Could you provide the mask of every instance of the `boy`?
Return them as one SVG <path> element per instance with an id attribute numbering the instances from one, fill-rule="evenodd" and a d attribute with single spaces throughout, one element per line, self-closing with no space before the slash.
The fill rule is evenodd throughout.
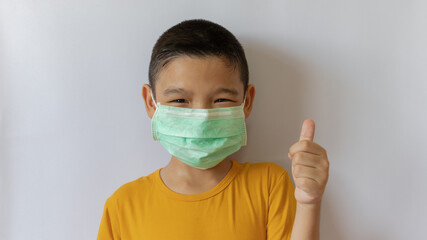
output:
<path id="1" fill-rule="evenodd" d="M 246 144 L 246 130 L 245 121 L 252 109 L 255 93 L 254 85 L 248 83 L 248 67 L 243 49 L 237 39 L 222 26 L 206 20 L 198 19 L 184 21 L 172 27 L 160 36 L 154 47 L 149 68 L 149 84 L 143 84 L 142 93 L 147 113 L 151 120 L 153 138 L 161 143 L 172 156 L 167 166 L 121 186 L 106 201 L 98 235 L 98 240 L 117 239 L 205 239 L 286 240 L 319 239 L 319 221 L 321 200 L 328 178 L 329 164 L 325 149 L 313 142 L 314 122 L 308 119 L 304 121 L 299 141 L 290 147 L 288 156 L 292 161 L 292 174 L 296 185 L 295 189 L 286 170 L 273 162 L 241 163 L 227 157 Z"/>

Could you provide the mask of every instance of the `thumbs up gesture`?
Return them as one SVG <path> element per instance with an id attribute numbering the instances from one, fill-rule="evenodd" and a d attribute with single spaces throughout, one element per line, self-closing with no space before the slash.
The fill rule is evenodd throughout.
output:
<path id="1" fill-rule="evenodd" d="M 313 142 L 315 126 L 314 120 L 306 119 L 303 123 L 299 141 L 291 146 L 289 149 L 288 157 L 292 160 L 292 173 L 295 184 L 295 197 L 299 205 L 300 204 L 306 204 L 308 205 L 320 203 L 322 197 L 328 180 L 329 170 L 329 162 L 327 156 L 326 150 L 319 145 Z"/>

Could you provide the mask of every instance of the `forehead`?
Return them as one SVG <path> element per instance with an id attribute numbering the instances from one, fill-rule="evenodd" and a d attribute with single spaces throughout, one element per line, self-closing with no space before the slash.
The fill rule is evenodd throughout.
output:
<path id="1" fill-rule="evenodd" d="M 239 70 L 227 65 L 227 60 L 216 56 L 196 57 L 198 56 L 188 56 L 184 55 L 171 60 L 159 73 L 156 83 L 156 88 L 160 91 L 171 87 L 189 89 L 200 92 L 217 89 L 219 87 L 234 88 L 240 92 L 243 92 L 243 84 L 240 78 Z"/>

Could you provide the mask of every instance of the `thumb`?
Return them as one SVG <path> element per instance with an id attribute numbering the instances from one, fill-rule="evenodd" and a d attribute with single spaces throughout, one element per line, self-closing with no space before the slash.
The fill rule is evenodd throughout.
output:
<path id="1" fill-rule="evenodd" d="M 315 125 L 314 121 L 310 119 L 306 119 L 303 123 L 301 130 L 300 137 L 299 141 L 304 140 L 306 140 L 313 141 L 315 129 Z"/>

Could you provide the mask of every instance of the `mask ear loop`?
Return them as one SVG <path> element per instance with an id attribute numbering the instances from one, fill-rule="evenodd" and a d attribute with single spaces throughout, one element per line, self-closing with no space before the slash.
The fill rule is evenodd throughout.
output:
<path id="1" fill-rule="evenodd" d="M 151 92 L 151 97 L 156 107 L 156 111 L 158 107 L 158 105 L 156 103 L 155 99 L 154 101 L 152 90 L 150 90 Z M 159 103 L 158 103 L 159 105 L 161 104 Z"/>
<path id="2" fill-rule="evenodd" d="M 160 105 L 160 103 L 156 104 L 156 102 L 153 97 L 152 90 L 151 91 L 151 97 L 155 106 L 156 106 L 156 109 L 154 114 L 151 120 L 151 128 L 152 136 L 155 141 L 159 140 L 158 137 L 156 129 L 157 129 L 155 125 L 156 125 L 156 117 L 158 110 L 158 105 Z"/>
<path id="3" fill-rule="evenodd" d="M 243 118 L 243 124 L 244 138 L 242 140 L 242 146 L 246 146 L 247 144 L 247 136 L 246 121 L 244 116 Z M 242 106 L 242 112 L 245 105 L 246 98 L 246 94 L 245 93 L 243 104 L 242 102 L 241 108 Z"/>
<path id="4" fill-rule="evenodd" d="M 241 106 L 244 107 L 245 106 L 246 96 L 245 94 L 244 99 L 244 100 Z"/>

